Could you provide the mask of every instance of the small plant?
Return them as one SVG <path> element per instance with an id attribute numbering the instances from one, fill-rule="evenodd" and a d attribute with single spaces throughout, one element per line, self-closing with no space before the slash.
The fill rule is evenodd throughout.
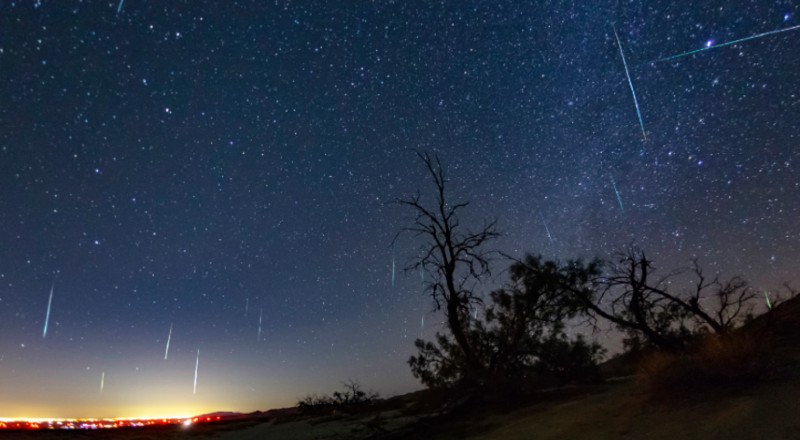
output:
<path id="1" fill-rule="evenodd" d="M 334 392 L 332 396 L 325 395 L 319 396 L 315 394 L 311 394 L 298 401 L 298 407 L 303 410 L 310 411 L 317 411 L 327 409 L 348 409 L 373 403 L 380 396 L 375 392 L 362 390 L 359 382 L 351 379 L 345 382 L 342 382 L 343 390 Z"/>
<path id="2" fill-rule="evenodd" d="M 774 362 L 769 355 L 769 349 L 765 343 L 752 335 L 742 332 L 723 335 L 710 334 L 705 336 L 699 343 L 685 352 L 655 352 L 644 358 L 638 369 L 638 383 L 649 393 L 655 395 L 684 395 L 717 388 L 734 387 L 738 388 L 753 384 L 766 377 L 770 376 Z"/>

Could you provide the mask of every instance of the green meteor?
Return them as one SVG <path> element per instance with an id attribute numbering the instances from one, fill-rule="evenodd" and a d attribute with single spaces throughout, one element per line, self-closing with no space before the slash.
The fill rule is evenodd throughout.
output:
<path id="1" fill-rule="evenodd" d="M 800 28 L 800 25 L 790 27 L 761 33 L 751 36 L 731 41 L 716 45 L 709 44 L 705 47 L 698 49 L 685 52 L 675 55 L 653 61 L 652 63 L 671 60 L 716 48 L 727 46 L 750 40 L 767 36 L 779 33 L 791 31 Z"/>
<path id="2" fill-rule="evenodd" d="M 771 310 L 772 309 L 772 305 L 768 294 L 765 290 L 764 293 L 766 304 L 769 310 Z"/>

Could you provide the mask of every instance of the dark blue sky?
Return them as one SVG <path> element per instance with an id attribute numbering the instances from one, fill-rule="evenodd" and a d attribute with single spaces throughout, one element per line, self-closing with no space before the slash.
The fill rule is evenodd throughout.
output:
<path id="1" fill-rule="evenodd" d="M 643 246 L 661 268 L 678 267 L 696 256 L 708 270 L 741 275 L 768 289 L 795 279 L 800 245 L 800 147 L 800 30 L 791 30 L 722 47 L 713 45 L 799 24 L 793 2 L 446 2 L 146 1 L 0 1 L 0 387 L 0 416 L 111 416 L 261 409 L 290 404 L 309 392 L 328 392 L 350 377 L 387 395 L 417 387 L 406 365 L 424 313 L 431 309 L 414 274 L 400 275 L 391 287 L 391 239 L 413 216 L 391 201 L 431 187 L 412 148 L 439 154 L 452 180 L 452 197 L 472 201 L 467 223 L 497 216 L 503 236 L 496 245 L 509 254 L 539 253 L 552 258 L 604 256 L 631 242 Z M 648 138 L 644 141 L 612 26 L 619 32 Z M 419 242 L 403 237 L 396 248 L 399 265 L 416 256 Z M 49 293 L 55 282 L 48 337 L 42 338 Z M 712 49 L 669 61 L 652 61 L 709 45 Z M 428 314 L 424 335 L 433 335 L 438 317 Z M 192 385 L 197 348 L 200 352 L 197 395 Z M 170 324 L 173 328 L 169 359 L 163 359 Z"/>

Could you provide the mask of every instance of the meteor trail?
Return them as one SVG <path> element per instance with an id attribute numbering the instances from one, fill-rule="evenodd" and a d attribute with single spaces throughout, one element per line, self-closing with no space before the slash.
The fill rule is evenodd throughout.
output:
<path id="1" fill-rule="evenodd" d="M 770 300 L 769 297 L 768 293 L 765 291 L 764 290 L 764 294 L 767 307 L 771 310 L 772 309 L 772 305 Z"/>
<path id="2" fill-rule="evenodd" d="M 52 300 L 53 298 L 54 288 L 55 282 L 53 282 L 49 296 L 48 304 L 47 309 L 43 332 L 43 339 L 46 337 L 51 309 Z"/>
<path id="3" fill-rule="evenodd" d="M 731 45 L 746 41 L 780 33 L 795 30 L 800 28 L 800 25 L 789 27 L 761 33 L 751 36 L 731 41 L 716 45 L 712 44 L 708 44 L 702 48 L 681 53 L 653 61 L 652 63 L 671 60 L 708 50 Z"/>
<path id="4" fill-rule="evenodd" d="M 392 277 L 391 282 L 392 288 L 394 288 L 395 282 L 395 244 L 393 241 L 392 246 Z"/>
<path id="5" fill-rule="evenodd" d="M 262 326 L 263 308 L 261 308 L 260 311 L 259 318 L 258 331 L 257 340 L 260 341 L 261 339 Z"/>
<path id="6" fill-rule="evenodd" d="M 422 339 L 424 331 L 425 322 L 424 318 L 424 314 L 423 313 L 421 320 L 421 324 L 420 339 Z"/>
<path id="7" fill-rule="evenodd" d="M 173 324 L 171 323 L 168 335 L 168 339 L 166 343 L 166 346 L 165 355 L 164 359 L 167 360 L 170 343 Z"/>
<path id="8" fill-rule="evenodd" d="M 118 3 L 117 14 L 119 14 L 120 13 L 124 3 L 124 0 L 120 0 L 119 5 Z"/>
<path id="9" fill-rule="evenodd" d="M 542 213 L 540 211 L 540 216 L 544 225 L 549 240 L 552 245 L 554 241 L 552 237 L 551 233 L 544 217 Z"/>
<path id="10" fill-rule="evenodd" d="M 197 379 L 198 375 L 199 359 L 199 348 L 197 351 L 196 365 L 195 368 L 194 379 L 194 383 L 193 394 L 196 394 Z"/>
<path id="11" fill-rule="evenodd" d="M 101 373 L 101 378 L 100 389 L 101 393 L 103 392 L 104 388 L 104 372 Z"/>
<path id="12" fill-rule="evenodd" d="M 624 208 L 622 200 L 619 192 L 616 185 L 613 175 L 609 174 L 610 179 L 617 198 L 621 210 L 624 214 Z"/>
<path id="13" fill-rule="evenodd" d="M 633 99 L 637 115 L 640 125 L 643 137 L 643 141 L 646 142 L 647 140 L 639 105 L 637 100 L 629 71 L 620 40 L 616 31 L 615 27 L 612 26 L 613 31 L 617 42 L 627 78 L 632 94 Z"/>

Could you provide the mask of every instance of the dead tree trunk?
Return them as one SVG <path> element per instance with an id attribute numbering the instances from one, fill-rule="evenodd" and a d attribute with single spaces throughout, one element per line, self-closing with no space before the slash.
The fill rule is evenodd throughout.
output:
<path id="1" fill-rule="evenodd" d="M 488 221 L 476 232 L 472 232 L 459 223 L 458 211 L 468 206 L 469 202 L 449 204 L 446 199 L 446 180 L 439 157 L 417 152 L 418 157 L 424 162 L 429 174 L 433 179 L 436 191 L 436 200 L 431 208 L 423 204 L 419 192 L 413 198 L 397 200 L 400 204 L 412 207 L 416 215 L 413 225 L 402 230 L 423 238 L 424 243 L 420 260 L 411 265 L 408 269 L 421 269 L 434 276 L 426 286 L 438 309 L 444 309 L 447 326 L 464 357 L 464 376 L 469 380 L 477 380 L 484 367 L 476 356 L 468 336 L 469 316 L 469 305 L 479 300 L 472 290 L 473 285 L 490 275 L 490 256 L 492 252 L 484 249 L 486 242 L 500 235 L 496 232 L 496 220 Z"/>

